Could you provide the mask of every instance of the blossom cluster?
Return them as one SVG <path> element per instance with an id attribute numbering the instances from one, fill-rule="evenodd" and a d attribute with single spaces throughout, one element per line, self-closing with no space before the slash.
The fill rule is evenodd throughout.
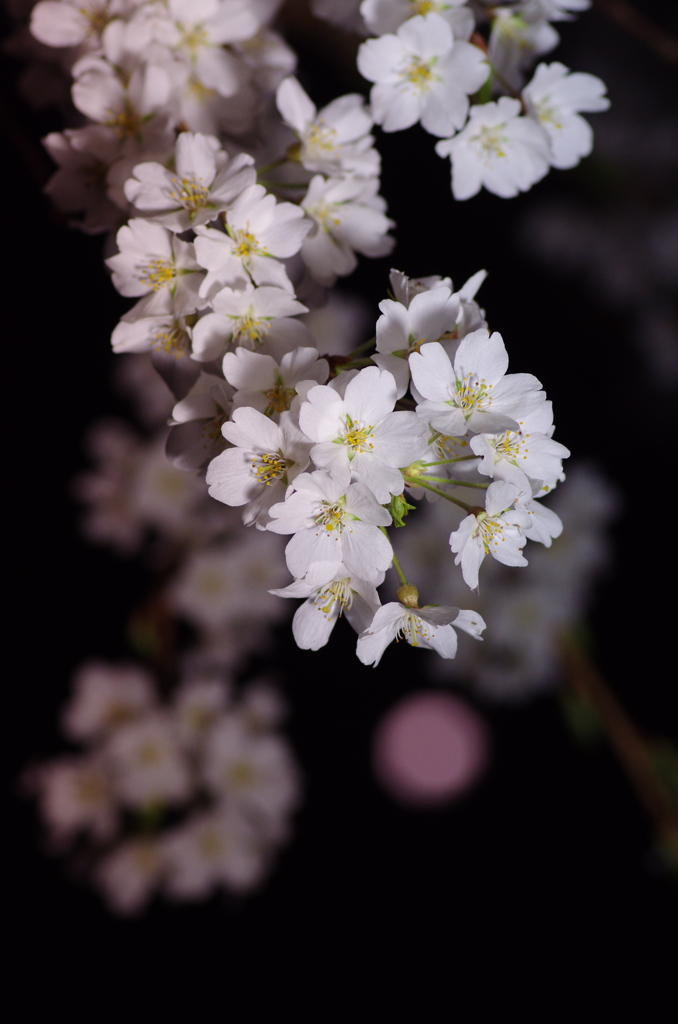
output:
<path id="1" fill-rule="evenodd" d="M 546 53 L 551 21 L 583 4 L 557 1 L 487 10 L 491 26 L 489 51 L 475 30 L 476 16 L 463 3 L 427 4 L 364 0 L 359 13 L 373 34 L 359 49 L 359 67 L 375 83 L 368 105 L 359 94 L 343 95 L 319 110 L 294 76 L 295 55 L 270 27 L 279 4 L 271 0 L 115 1 L 89 8 L 58 0 L 42 0 L 33 10 L 33 31 L 45 44 L 74 47 L 72 99 L 90 124 L 48 137 L 47 144 L 61 166 L 47 189 L 63 208 L 79 214 L 86 230 L 115 229 L 116 252 L 106 260 L 116 290 L 135 301 L 112 333 L 117 353 L 148 353 L 175 396 L 165 449 L 173 465 L 191 477 L 155 509 L 132 451 L 120 461 L 119 473 L 142 484 L 129 488 L 131 510 L 143 500 L 137 523 L 191 538 L 171 591 L 183 615 L 196 615 L 214 643 L 229 616 L 255 622 L 267 617 L 268 598 L 249 602 L 247 551 L 257 546 L 266 569 L 257 578 L 272 596 L 303 599 L 292 628 L 300 647 L 316 650 L 326 643 L 337 619 L 344 614 L 357 631 L 359 660 L 376 665 L 389 642 L 398 637 L 454 658 L 459 628 L 478 640 L 486 624 L 478 612 L 456 607 L 423 605 L 395 557 L 386 528 L 404 525 L 412 501 L 442 498 L 467 514 L 447 535 L 465 583 L 474 591 L 486 555 L 509 566 L 524 566 L 527 539 L 549 546 L 563 525 L 540 499 L 560 481 L 567 449 L 553 439 L 553 412 L 539 381 L 529 374 L 510 374 L 502 335 L 491 333 L 475 297 L 486 273 L 477 272 L 458 290 L 443 276 L 416 280 L 392 270 L 391 297 L 382 301 L 374 338 L 347 354 L 331 353 L 303 319 L 362 256 L 385 256 L 393 247 L 372 129 L 396 130 L 420 120 L 453 158 L 456 194 L 472 195 L 482 184 L 506 196 L 530 185 L 549 165 L 575 162 L 591 143 L 577 110 L 604 107 L 602 82 L 541 64 L 520 100 L 508 95 L 491 100 L 493 86 L 522 73 L 526 49 Z M 241 513 L 257 541 L 233 546 L 230 520 L 206 509 L 198 475 L 204 472 L 210 496 Z M 93 534 L 115 534 L 120 515 L 107 519 L 103 481 L 90 479 L 82 494 L 98 511 L 89 519 Z M 382 604 L 377 590 L 392 567 L 401 579 L 397 602 Z M 288 537 L 284 559 L 294 581 L 282 587 L 276 534 Z M 230 583 L 220 591 L 208 582 L 216 574 Z M 491 88 L 474 107 L 492 69 Z"/>
<path id="2" fill-rule="evenodd" d="M 572 72 L 560 62 L 540 63 L 526 84 L 526 72 L 538 57 L 551 51 L 560 40 L 552 22 L 566 20 L 589 6 L 589 0 L 520 0 L 500 5 L 449 0 L 367 0 L 347 4 L 344 0 L 319 0 L 314 6 L 317 14 L 371 37 L 359 47 L 358 70 L 372 85 L 370 99 L 373 118 L 386 132 L 400 131 L 418 123 L 429 133 L 440 139 L 435 148 L 439 156 L 451 158 L 453 196 L 460 201 L 478 193 L 482 187 L 500 196 L 511 197 L 525 191 L 546 175 L 550 167 L 571 168 L 592 150 L 592 130 L 580 113 L 607 110 L 604 82 L 591 74 Z M 351 8 L 354 16 L 349 22 L 346 9 Z"/>
<path id="3" fill-rule="evenodd" d="M 139 665 L 87 662 L 76 673 L 73 693 L 61 720 L 66 736 L 86 749 L 36 766 L 25 775 L 28 788 L 37 795 L 53 849 L 79 851 L 88 874 L 116 914 L 139 913 L 157 890 L 174 901 L 200 900 L 219 888 L 243 895 L 262 883 L 278 847 L 290 837 L 290 818 L 300 798 L 299 772 L 289 746 L 276 730 L 286 710 L 276 689 L 264 682 L 251 683 L 237 696 L 224 674 L 187 673 L 168 700 L 161 700 L 153 677 Z"/>

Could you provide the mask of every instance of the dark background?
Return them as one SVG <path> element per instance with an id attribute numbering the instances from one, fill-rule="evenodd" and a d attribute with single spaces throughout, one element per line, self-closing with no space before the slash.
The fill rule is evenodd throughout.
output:
<path id="1" fill-rule="evenodd" d="M 35 113 L 13 91 L 18 65 L 6 60 L 3 70 L 3 336 L 6 373 L 5 481 L 11 517 L 5 533 L 7 650 L 5 680 L 7 778 L 8 942 L 23 1020 L 42 1020 L 55 1011 L 76 1022 L 208 1018 L 258 1021 L 272 1009 L 331 1024 L 356 1019 L 486 1020 L 509 1009 L 522 1019 L 640 1019 L 655 1022 L 674 1019 L 677 890 L 653 850 L 652 829 L 607 745 L 586 752 L 572 741 L 557 700 L 548 696 L 511 708 L 485 707 L 494 738 L 492 767 L 474 793 L 449 809 L 413 812 L 398 807 L 379 789 L 370 772 L 369 747 L 374 723 L 399 696 L 422 684 L 421 662 L 410 648 L 388 651 L 378 672 L 360 666 L 342 626 L 323 653 L 299 653 L 283 630 L 274 656 L 292 707 L 289 732 L 306 776 L 306 799 L 291 843 L 263 891 L 242 902 L 217 897 L 204 906 L 177 907 L 156 903 L 141 920 L 114 920 L 94 893 L 46 854 L 35 808 L 16 794 L 22 768 L 63 749 L 56 722 L 73 670 L 86 656 L 121 657 L 127 614 L 149 588 L 144 570 L 80 541 L 69 482 L 86 464 L 81 437 L 93 418 L 128 412 L 108 381 L 113 361 L 107 337 L 127 304 L 116 295 L 101 264 L 102 240 L 67 230 L 40 194 L 40 136 L 62 126 L 57 112 Z M 392 262 L 410 274 L 450 273 L 457 285 L 482 265 L 491 273 L 480 294 L 491 323 L 506 339 L 512 371 L 538 374 L 556 408 L 558 436 L 578 457 L 591 456 L 623 493 L 626 507 L 613 532 L 618 561 L 601 586 L 591 620 L 597 663 L 640 728 L 648 735 L 675 735 L 675 572 L 668 566 L 674 534 L 669 459 L 674 459 L 676 394 L 652 382 L 623 310 L 612 311 L 582 277 L 554 277 L 516 243 L 521 220 L 534 202 L 564 196 L 592 204 L 616 201 L 590 189 L 585 170 L 553 172 L 527 195 L 508 201 L 486 194 L 458 204 L 449 196 L 448 163 L 435 158 L 431 136 L 417 129 L 377 139 L 384 159 L 383 189 L 398 228 L 394 258 L 363 262 L 351 283 L 377 310 Z M 561 27 L 564 43 L 551 58 L 596 74 L 596 54 L 650 80 L 675 107 L 677 71 L 594 10 Z M 305 85 L 319 104 L 357 86 L 296 27 Z M 670 30 L 670 5 L 637 4 Z"/>

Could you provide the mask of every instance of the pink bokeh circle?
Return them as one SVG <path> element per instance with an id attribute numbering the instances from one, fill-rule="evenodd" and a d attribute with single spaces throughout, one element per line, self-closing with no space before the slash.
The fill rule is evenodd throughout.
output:
<path id="1" fill-rule="evenodd" d="M 386 791 L 398 801 L 413 806 L 434 806 L 443 804 L 460 796 L 480 777 L 489 760 L 490 742 L 489 729 L 482 717 L 463 698 L 438 691 L 422 691 L 407 696 L 387 711 L 377 725 L 373 738 L 372 758 L 375 775 Z"/>

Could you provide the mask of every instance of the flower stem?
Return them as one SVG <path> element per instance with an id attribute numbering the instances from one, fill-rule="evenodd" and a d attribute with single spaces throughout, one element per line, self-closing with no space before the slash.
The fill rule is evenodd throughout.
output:
<path id="1" fill-rule="evenodd" d="M 654 822 L 658 837 L 663 846 L 674 858 L 678 858 L 678 812 L 655 772 L 646 742 L 608 685 L 571 634 L 563 637 L 562 648 L 563 658 L 569 681 L 573 689 L 592 706 L 609 741 L 647 813 Z"/>
<path id="2" fill-rule="evenodd" d="M 425 480 L 435 483 L 440 483 L 449 484 L 457 486 L 487 489 L 490 483 L 472 482 L 461 480 L 426 475 Z"/>
<path id="3" fill-rule="evenodd" d="M 260 178 L 264 174 L 282 165 L 288 161 L 288 157 L 285 155 L 265 165 L 257 170 L 257 178 Z"/>
<path id="4" fill-rule="evenodd" d="M 429 467 L 448 464 L 453 463 L 475 459 L 479 458 L 479 456 L 473 455 L 464 456 L 446 459 L 433 462 L 424 463 L 424 466 Z"/>
<path id="5" fill-rule="evenodd" d="M 416 487 L 420 486 L 440 496 L 457 505 L 466 511 L 471 513 L 471 506 L 465 502 L 450 495 L 438 488 L 426 483 L 420 478 L 414 478 L 405 476 L 406 483 L 410 486 Z"/>
<path id="6" fill-rule="evenodd" d="M 346 357 L 348 359 L 352 359 L 368 349 L 374 345 L 376 341 L 376 337 L 372 337 L 367 341 L 362 344 L 350 352 Z"/>

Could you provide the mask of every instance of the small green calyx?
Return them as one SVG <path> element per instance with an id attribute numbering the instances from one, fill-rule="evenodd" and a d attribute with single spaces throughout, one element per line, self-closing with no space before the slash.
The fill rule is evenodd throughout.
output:
<path id="1" fill-rule="evenodd" d="M 396 594 L 398 601 L 406 607 L 415 609 L 419 607 L 419 596 L 417 588 L 410 584 L 404 584 L 397 589 Z"/>
<path id="2" fill-rule="evenodd" d="M 424 474 L 427 468 L 427 464 L 422 460 L 418 460 L 407 467 L 401 469 L 401 472 L 405 477 L 416 478 Z"/>
<path id="3" fill-rule="evenodd" d="M 417 507 L 408 503 L 403 494 L 396 496 L 392 496 L 391 500 L 387 508 L 392 518 L 393 522 L 396 527 L 401 527 L 406 525 L 404 519 L 407 515 L 409 511 Z"/>
<path id="4" fill-rule="evenodd" d="M 292 162 L 300 163 L 301 161 L 300 155 L 302 148 L 302 143 L 298 141 L 289 146 L 286 153 L 287 159 Z"/>

